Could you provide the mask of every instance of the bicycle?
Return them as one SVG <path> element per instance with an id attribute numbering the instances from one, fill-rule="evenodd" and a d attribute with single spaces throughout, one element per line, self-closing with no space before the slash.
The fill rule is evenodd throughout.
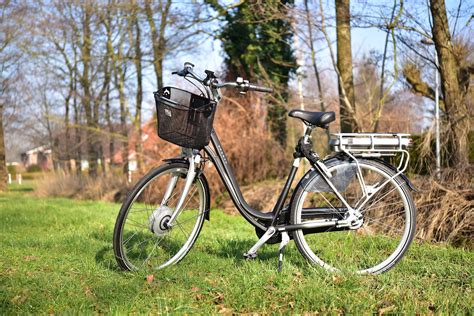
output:
<path id="1" fill-rule="evenodd" d="M 404 173 L 408 163 L 410 139 L 408 134 L 340 133 L 331 135 L 330 144 L 335 153 L 322 160 L 312 149 L 311 132 L 316 128 L 326 129 L 335 119 L 335 112 L 290 111 L 288 116 L 302 120 L 306 130 L 295 147 L 293 163 L 283 188 L 271 212 L 265 212 L 253 209 L 245 200 L 216 133 L 212 127 L 215 110 L 221 98 L 221 88 L 235 88 L 244 94 L 249 91 L 272 92 L 271 88 L 254 85 L 240 78 L 233 82 L 220 83 L 213 71 L 206 70 L 205 79 L 196 74 L 191 63 L 185 63 L 183 70 L 172 73 L 189 80 L 201 91 L 200 95 L 172 87 L 165 87 L 154 93 L 158 116 L 158 133 L 161 138 L 182 147 L 182 156 L 164 159 L 164 164 L 145 175 L 128 194 L 119 212 L 114 230 L 113 242 L 115 257 L 120 267 L 125 270 L 148 268 L 162 269 L 183 259 L 192 247 L 198 237 L 205 220 L 210 220 L 210 196 L 208 183 L 204 174 L 204 165 L 208 162 L 213 163 L 238 211 L 255 229 L 259 240 L 243 255 L 247 259 L 253 259 L 262 245 L 279 243 L 278 271 L 282 266 L 284 250 L 289 241 L 293 239 L 299 251 L 309 262 L 320 265 L 330 271 L 346 271 L 375 274 L 389 270 L 402 258 L 414 237 L 416 209 L 410 191 L 416 190 Z M 307 159 L 311 167 L 296 185 L 287 203 L 289 193 L 302 159 Z M 383 160 L 384 156 L 399 156 L 399 165 L 395 167 Z"/>

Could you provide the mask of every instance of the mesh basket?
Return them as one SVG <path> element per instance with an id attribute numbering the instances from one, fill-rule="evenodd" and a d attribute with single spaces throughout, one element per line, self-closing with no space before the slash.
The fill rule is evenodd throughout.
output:
<path id="1" fill-rule="evenodd" d="M 157 111 L 158 123 L 158 136 L 163 139 L 177 145 L 188 148 L 200 149 L 209 144 L 216 106 L 216 102 L 204 97 L 173 87 L 165 87 L 154 93 Z"/>

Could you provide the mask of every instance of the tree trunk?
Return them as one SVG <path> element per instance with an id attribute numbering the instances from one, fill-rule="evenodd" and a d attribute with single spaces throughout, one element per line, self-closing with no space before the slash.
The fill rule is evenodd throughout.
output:
<path id="1" fill-rule="evenodd" d="M 81 55 L 83 70 L 80 80 L 83 89 L 82 104 L 85 111 L 87 128 L 86 133 L 86 138 L 89 169 L 89 175 L 92 177 L 97 177 L 97 166 L 98 156 L 95 139 L 96 137 L 96 131 L 91 94 L 90 72 L 91 52 L 91 14 L 92 9 L 90 4 L 85 4 L 84 7 L 83 35 L 83 39 L 81 51 Z"/>
<path id="2" fill-rule="evenodd" d="M 3 119 L 3 105 L 0 104 L 0 192 L 5 191 L 7 190 L 8 172 L 6 164 L 6 156 L 4 140 Z"/>
<path id="3" fill-rule="evenodd" d="M 70 117 L 69 119 L 70 113 L 70 100 L 73 93 L 74 93 L 73 88 L 73 81 L 71 77 L 70 79 L 70 90 L 67 97 L 66 96 L 65 105 L 65 115 L 64 119 L 65 129 L 65 138 L 64 147 L 65 151 L 66 169 L 69 173 L 71 171 L 70 156 L 70 121 L 69 123 Z"/>
<path id="4" fill-rule="evenodd" d="M 111 171 L 114 162 L 113 159 L 115 150 L 114 145 L 114 139 L 113 134 L 114 130 L 111 118 L 110 107 L 110 82 L 108 87 L 107 87 L 105 103 L 105 117 L 107 124 L 108 130 L 109 136 L 108 134 L 109 148 L 109 170 Z"/>
<path id="5" fill-rule="evenodd" d="M 110 101 L 110 91 L 111 85 L 110 78 L 114 72 L 116 67 L 115 54 L 112 39 L 111 18 L 111 14 L 108 14 L 106 19 L 104 19 L 103 23 L 106 29 L 107 39 L 107 43 L 106 47 L 108 60 L 110 60 L 110 68 L 108 67 L 106 68 L 108 72 L 109 80 L 106 81 L 105 100 L 105 119 L 107 124 L 108 134 L 109 160 L 109 172 L 112 172 L 112 168 L 114 163 L 115 145 L 114 142 L 115 141 L 113 133 L 114 133 L 114 128 L 112 123 Z"/>
<path id="6" fill-rule="evenodd" d="M 466 87 L 465 76 L 461 76 L 461 70 L 454 53 L 444 1 L 434 0 L 430 0 L 430 8 L 433 21 L 432 31 L 433 39 L 438 57 L 439 63 L 439 70 L 441 78 L 441 85 L 446 113 L 446 117 L 448 124 L 448 145 L 452 154 L 449 165 L 458 167 L 463 166 L 468 164 L 468 135 L 470 127 L 469 124 L 469 112 L 465 100 L 468 90 Z"/>
<path id="7" fill-rule="evenodd" d="M 355 100 L 353 76 L 351 40 L 350 13 L 350 0 L 336 0 L 336 22 L 337 44 L 337 66 L 339 70 L 341 78 L 339 85 L 341 130 L 343 132 L 357 132 L 357 125 L 355 121 Z M 348 101 L 352 105 L 353 111 L 347 108 L 345 100 L 346 97 Z M 343 88 L 345 92 L 345 96 L 344 93 Z"/>
<path id="8" fill-rule="evenodd" d="M 311 54 L 311 60 L 316 79 L 317 83 L 318 93 L 320 100 L 320 110 L 324 112 L 326 109 L 324 102 L 324 92 L 322 88 L 319 71 L 316 58 L 316 51 L 314 45 L 313 30 L 312 21 L 308 4 L 308 0 L 304 0 L 305 9 L 306 17 L 306 22 L 308 26 L 308 32 L 309 42 Z"/>
<path id="9" fill-rule="evenodd" d="M 136 70 L 137 89 L 136 96 L 136 107 L 135 111 L 134 124 L 136 132 L 135 151 L 135 157 L 137 165 L 137 169 L 141 171 L 142 165 L 142 131 L 141 127 L 142 119 L 142 105 L 143 97 L 142 74 L 142 61 L 141 38 L 141 32 L 136 10 L 134 10 L 133 25 L 136 33 L 135 36 L 135 55 L 134 62 Z M 133 34 L 133 30 L 131 33 Z"/>
<path id="10" fill-rule="evenodd" d="M 77 98 L 76 94 L 74 94 L 73 99 L 74 118 L 74 122 L 75 128 L 74 126 L 75 138 L 75 160 L 76 172 L 77 176 L 82 174 L 82 146 L 81 141 L 82 141 L 80 125 L 81 121 L 80 116 L 80 110 L 77 103 Z M 76 79 L 74 79 L 74 91 L 76 91 L 77 87 Z"/>
<path id="11" fill-rule="evenodd" d="M 156 78 L 157 87 L 161 88 L 163 84 L 163 67 L 162 65 L 166 49 L 166 44 L 165 33 L 167 22 L 169 12 L 172 1 L 170 0 L 166 0 L 166 4 L 163 4 L 163 0 L 160 3 L 160 9 L 161 15 L 160 24 L 160 28 L 161 29 L 157 30 L 156 25 L 153 18 L 153 11 L 151 7 L 152 1 L 150 0 L 145 0 L 145 12 L 150 29 L 151 33 L 152 46 L 153 52 L 153 64 L 155 72 Z"/>
<path id="12" fill-rule="evenodd" d="M 122 145 L 122 154 L 121 152 L 123 167 L 123 173 L 127 174 L 129 170 L 129 163 L 128 159 L 129 153 L 128 142 L 127 119 L 127 111 L 125 91 L 125 75 L 123 69 L 118 69 L 119 74 L 118 79 L 119 100 L 120 106 L 120 118 L 122 141 L 121 139 Z"/>

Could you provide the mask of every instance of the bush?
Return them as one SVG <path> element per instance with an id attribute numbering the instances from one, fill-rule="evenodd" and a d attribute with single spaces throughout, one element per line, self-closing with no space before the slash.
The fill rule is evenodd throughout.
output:
<path id="1" fill-rule="evenodd" d="M 66 174 L 62 172 L 48 174 L 38 181 L 37 189 L 35 192 L 37 196 L 44 197 L 48 196 L 72 198 L 83 200 L 105 200 L 113 202 L 121 202 L 130 188 L 124 176 L 119 177 L 113 175 L 101 176 L 94 178 L 84 175 Z"/>
<path id="2" fill-rule="evenodd" d="M 27 167 L 27 172 L 32 173 L 37 172 L 41 172 L 42 170 L 40 166 L 36 164 L 34 164 Z"/>
<path id="3" fill-rule="evenodd" d="M 414 194 L 414 199 L 418 214 L 417 217 L 417 237 L 423 240 L 434 242 L 447 242 L 454 245 L 466 247 L 470 249 L 474 249 L 474 241 L 472 237 L 474 230 L 474 207 L 472 185 L 473 166 L 463 170 L 443 169 L 440 181 L 432 177 L 422 176 L 415 177 L 413 181 L 415 185 L 420 192 Z"/>
<path id="4" fill-rule="evenodd" d="M 16 169 L 17 169 L 15 165 L 8 165 L 7 167 L 8 173 L 10 173 L 14 179 L 15 175 L 16 177 L 17 171 Z"/>

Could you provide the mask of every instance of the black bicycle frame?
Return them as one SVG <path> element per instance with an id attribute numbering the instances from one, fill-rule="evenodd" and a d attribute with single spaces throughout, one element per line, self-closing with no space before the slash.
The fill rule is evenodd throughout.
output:
<path id="1" fill-rule="evenodd" d="M 209 144 L 204 149 L 210 159 L 214 164 L 219 174 L 235 205 L 243 217 L 251 224 L 265 231 L 268 224 L 276 225 L 276 221 L 282 210 L 283 204 L 287 197 L 295 176 L 298 167 L 293 165 L 284 187 L 272 211 L 266 213 L 252 208 L 245 200 L 240 189 L 240 187 L 230 166 L 219 139 L 214 130 L 211 131 L 211 143 L 216 151 L 214 151 Z M 267 225 L 263 224 L 262 222 L 267 223 Z"/>

